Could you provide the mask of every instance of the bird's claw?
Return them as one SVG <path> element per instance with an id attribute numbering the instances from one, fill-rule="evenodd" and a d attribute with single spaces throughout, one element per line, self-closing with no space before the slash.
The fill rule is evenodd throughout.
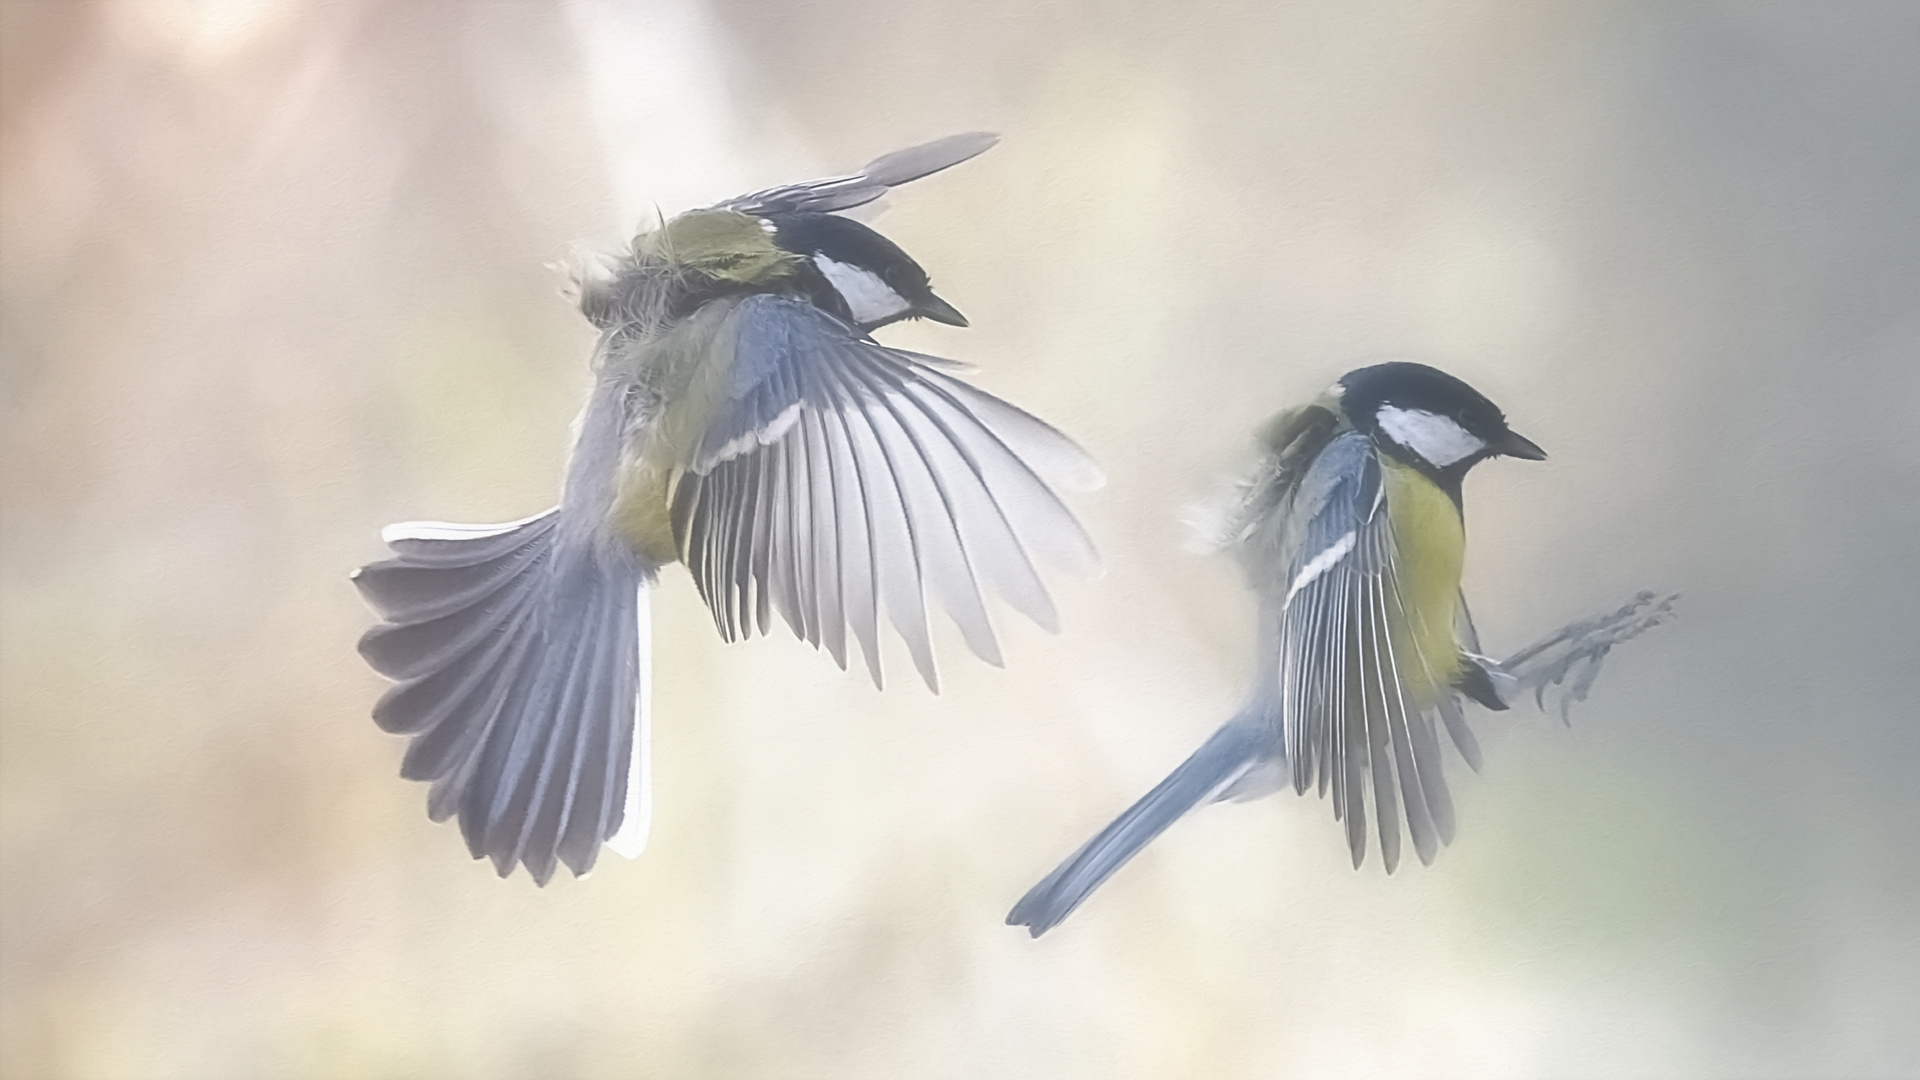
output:
<path id="1" fill-rule="evenodd" d="M 1641 591 L 1632 601 L 1614 611 L 1569 625 L 1510 656 L 1498 665 L 1499 670 L 1514 679 L 1516 691 L 1532 690 L 1537 705 L 1546 712 L 1549 689 L 1558 688 L 1559 712 L 1563 723 L 1570 723 L 1570 708 L 1574 701 L 1584 701 L 1599 673 L 1602 662 L 1612 648 L 1634 638 L 1673 616 L 1677 593 L 1660 596 L 1652 591 Z"/>

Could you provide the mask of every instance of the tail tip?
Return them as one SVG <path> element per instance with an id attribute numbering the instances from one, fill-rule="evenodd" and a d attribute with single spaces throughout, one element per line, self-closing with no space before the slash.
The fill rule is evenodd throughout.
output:
<path id="1" fill-rule="evenodd" d="M 1052 928 L 1053 923 L 1044 920 L 1024 915 L 1017 909 L 1008 915 L 1005 921 L 1005 925 L 1025 930 L 1031 939 L 1037 939 Z"/>

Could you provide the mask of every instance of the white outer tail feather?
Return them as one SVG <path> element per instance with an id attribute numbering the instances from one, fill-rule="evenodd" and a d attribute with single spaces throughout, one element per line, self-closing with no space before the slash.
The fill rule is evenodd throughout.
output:
<path id="1" fill-rule="evenodd" d="M 606 842 L 607 846 L 623 857 L 634 859 L 643 853 L 649 840 L 652 811 L 651 754 L 650 748 L 652 663 L 649 586 L 641 585 L 636 617 L 639 677 L 635 716 L 635 728 L 628 767 L 622 825 Z"/>
<path id="2" fill-rule="evenodd" d="M 535 521 L 554 512 L 550 509 L 513 521 L 496 524 L 469 524 L 434 521 L 414 521 L 397 523 L 384 527 L 380 534 L 382 542 L 391 545 L 397 541 L 414 540 L 453 540 L 474 539 L 505 534 Z"/>

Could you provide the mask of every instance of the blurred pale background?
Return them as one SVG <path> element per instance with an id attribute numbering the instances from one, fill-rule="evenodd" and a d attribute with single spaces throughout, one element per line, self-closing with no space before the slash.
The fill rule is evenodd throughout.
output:
<path id="1" fill-rule="evenodd" d="M 3 0 L 3 472 L 0 1067 L 8 1077 L 1864 1077 L 1920 1074 L 1920 729 L 1909 682 L 1920 641 L 1920 8 L 1907 4 L 894 0 L 389 3 L 372 0 Z M 658 822 L 647 854 L 541 890 L 474 863 L 396 771 L 403 744 L 366 719 L 382 685 L 352 651 L 369 618 L 344 578 L 393 519 L 503 520 L 552 499 L 592 339 L 550 268 L 578 245 L 615 247 L 643 217 L 845 167 L 921 139 L 981 127 L 1006 135 L 992 154 L 897 194 L 881 226 L 921 260 L 975 328 L 897 327 L 885 339 L 975 362 L 981 382 L 1073 432 L 1109 469 L 1109 488 L 1077 500 L 1110 565 L 1100 583 L 1061 583 L 1062 637 L 1004 618 L 1010 667 L 992 671 L 944 640 L 948 690 L 936 699 L 904 679 L 883 694 L 785 635 L 725 648 L 677 567 L 656 594 Z M 1470 595 L 1496 652 L 1645 587 L 1686 590 L 1683 620 L 1618 653 L 1571 731 L 1527 713 L 1483 721 L 1487 774 L 1453 768 L 1462 832 L 1433 868 L 1352 871 L 1326 804 L 1288 796 L 1196 814 L 1038 944 L 999 921 L 1028 884 L 1185 755 L 1235 705 L 1250 664 L 1250 610 L 1229 565 L 1185 553 L 1180 512 L 1244 451 L 1253 424 L 1364 359 L 1422 356 L 1480 384 L 1553 458 L 1487 466 L 1470 483 Z"/>

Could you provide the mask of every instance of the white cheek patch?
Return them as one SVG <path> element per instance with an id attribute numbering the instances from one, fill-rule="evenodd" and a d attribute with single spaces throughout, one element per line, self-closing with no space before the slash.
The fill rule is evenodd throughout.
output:
<path id="1" fill-rule="evenodd" d="M 1401 408 L 1385 404 L 1377 412 L 1379 429 L 1396 442 L 1436 467 L 1444 468 L 1486 449 L 1486 442 L 1468 432 L 1452 419 L 1422 410 Z"/>
<path id="2" fill-rule="evenodd" d="M 912 305 L 877 275 L 863 268 L 836 261 L 824 255 L 815 253 L 812 257 L 814 263 L 845 302 L 854 321 L 863 325 L 888 320 L 906 312 Z"/>

